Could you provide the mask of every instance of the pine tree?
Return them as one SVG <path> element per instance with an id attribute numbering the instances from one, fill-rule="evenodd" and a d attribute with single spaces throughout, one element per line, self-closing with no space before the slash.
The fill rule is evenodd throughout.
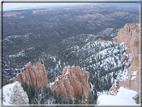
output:
<path id="1" fill-rule="evenodd" d="M 84 94 L 82 94 L 82 100 L 85 101 L 85 99 L 86 99 Z"/>
<path id="2" fill-rule="evenodd" d="M 79 104 L 79 100 L 77 96 L 75 99 L 75 104 Z"/>
<path id="3" fill-rule="evenodd" d="M 57 95 L 57 103 L 62 104 L 62 99 L 61 90 Z"/>
<path id="4" fill-rule="evenodd" d="M 43 98 L 41 100 L 40 104 L 45 104 L 45 96 L 43 96 Z"/>
<path id="5" fill-rule="evenodd" d="M 71 97 L 70 97 L 68 101 L 68 104 L 72 104 L 73 103 Z"/>
<path id="6" fill-rule="evenodd" d="M 54 103 L 57 104 L 57 95 L 55 89 L 54 92 L 53 97 L 55 101 Z"/>
<path id="7" fill-rule="evenodd" d="M 35 96 L 35 88 L 33 84 L 30 84 L 31 97 L 31 98 Z"/>
<path id="8" fill-rule="evenodd" d="M 60 104 L 66 104 L 67 102 L 66 97 L 64 96 L 62 96 L 62 103 Z"/>
<path id="9" fill-rule="evenodd" d="M 97 100 L 97 92 L 94 88 L 94 99 Z"/>
<path id="10" fill-rule="evenodd" d="M 77 94 L 75 94 L 75 104 L 79 104 L 79 90 Z"/>
<path id="11" fill-rule="evenodd" d="M 3 78 L 2 85 L 2 87 L 10 83 L 7 81 L 7 80 Z"/>
<path id="12" fill-rule="evenodd" d="M 90 104 L 94 104 L 94 98 L 92 93 L 91 90 L 88 94 L 87 103 Z"/>

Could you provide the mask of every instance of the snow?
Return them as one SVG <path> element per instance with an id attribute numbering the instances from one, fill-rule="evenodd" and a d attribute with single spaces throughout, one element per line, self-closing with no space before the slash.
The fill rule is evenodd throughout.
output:
<path id="1" fill-rule="evenodd" d="M 128 73 L 128 69 L 124 69 L 124 71 L 119 70 L 121 71 L 119 75 L 120 76 L 122 76 L 117 78 L 120 79 L 120 81 L 126 81 L 124 80 L 128 79 L 127 74 Z"/>
<path id="2" fill-rule="evenodd" d="M 58 76 L 56 80 L 55 82 L 60 80 L 58 78 L 59 78 Z"/>
<path id="3" fill-rule="evenodd" d="M 51 84 L 51 82 L 47 85 L 50 87 L 51 89 L 51 86 L 56 82 L 52 82 Z"/>
<path id="4" fill-rule="evenodd" d="M 3 87 L 3 94 L 4 98 L 3 103 L 5 105 L 9 105 L 11 103 L 10 98 L 11 95 L 13 91 L 13 88 L 17 82 L 16 80 L 16 82 L 6 85 Z"/>
<path id="5" fill-rule="evenodd" d="M 131 75 L 134 76 L 137 74 L 137 71 L 133 71 Z"/>
<path id="6" fill-rule="evenodd" d="M 26 50 L 31 50 L 36 48 L 34 46 L 29 48 Z"/>
<path id="7" fill-rule="evenodd" d="M 70 73 L 68 69 L 65 75 L 68 75 Z"/>
<path id="8" fill-rule="evenodd" d="M 91 87 L 90 85 L 92 92 L 93 90 L 94 85 L 90 82 Z"/>
<path id="9" fill-rule="evenodd" d="M 114 54 L 119 52 L 119 50 L 118 49 L 114 49 Z"/>
<path id="10" fill-rule="evenodd" d="M 110 95 L 101 95 L 98 97 L 97 104 L 100 105 L 137 105 L 134 99 L 133 99 L 138 93 L 136 91 L 127 89 L 123 87 L 120 87 L 116 96 Z"/>
<path id="11" fill-rule="evenodd" d="M 17 38 L 21 36 L 19 35 L 11 35 L 13 36 L 9 36 L 3 40 L 13 39 L 11 38 Z"/>
<path id="12" fill-rule="evenodd" d="M 117 84 L 115 79 L 115 87 L 117 87 Z"/>
<path id="13" fill-rule="evenodd" d="M 131 99 L 137 95 L 138 93 L 136 91 L 127 89 L 123 87 L 120 87 L 118 91 L 117 96 L 122 96 L 127 99 Z"/>
<path id="14" fill-rule="evenodd" d="M 107 90 L 102 90 L 104 91 L 99 92 L 101 91 L 97 91 L 97 96 L 104 95 L 108 95 L 109 91 Z"/>
<path id="15" fill-rule="evenodd" d="M 115 91 L 110 91 L 110 93 L 113 95 L 117 95 L 113 92 Z"/>
<path id="16" fill-rule="evenodd" d="M 134 76 L 130 78 L 132 79 L 130 80 L 134 80 L 136 77 L 136 76 Z"/>
<path id="17" fill-rule="evenodd" d="M 25 55 L 24 51 L 26 50 L 23 50 L 14 55 L 9 55 L 10 59 L 12 57 L 20 57 L 20 56 L 24 57 Z"/>

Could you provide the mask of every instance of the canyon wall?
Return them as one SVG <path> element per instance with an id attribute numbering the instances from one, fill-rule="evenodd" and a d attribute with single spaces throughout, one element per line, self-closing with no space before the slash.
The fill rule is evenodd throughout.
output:
<path id="1" fill-rule="evenodd" d="M 36 87 L 38 88 L 41 87 L 45 87 L 43 86 L 47 87 L 48 83 L 48 80 L 46 70 L 43 64 L 42 66 L 38 61 L 35 65 L 34 67 L 31 63 L 30 61 L 24 68 L 22 68 L 20 73 L 18 74 L 16 74 L 18 75 L 11 80 L 15 81 L 19 81 L 21 84 L 21 81 L 25 82 L 26 81 L 28 83 L 32 84 Z"/>
<path id="2" fill-rule="evenodd" d="M 70 97 L 72 98 L 78 96 L 76 95 L 84 94 L 87 99 L 87 97 L 90 90 L 91 92 L 90 87 L 88 83 L 89 73 L 90 72 L 84 71 L 82 71 L 78 65 L 78 67 L 74 67 L 68 66 L 64 68 L 62 74 L 63 75 L 58 76 L 60 77 L 55 78 L 55 82 L 52 84 L 51 88 L 52 92 L 56 91 L 57 92 L 61 92 L 61 94 L 69 98 Z"/>
<path id="3" fill-rule="evenodd" d="M 124 69 L 127 69 L 127 74 L 125 79 L 118 78 L 114 83 L 111 88 L 110 90 L 110 94 L 117 94 L 117 90 L 118 90 L 120 86 L 122 86 L 126 88 L 134 90 L 138 92 L 139 92 L 139 87 L 140 89 L 139 85 L 140 83 L 139 79 L 140 71 L 140 45 L 139 47 L 140 43 L 140 24 L 134 24 L 136 23 L 130 24 L 129 23 L 127 24 L 118 32 L 118 36 L 114 38 L 113 42 L 114 41 L 120 43 L 124 42 L 125 46 L 128 48 L 127 53 L 130 53 L 131 55 L 131 63 L 129 67 Z M 126 56 L 123 56 L 123 60 L 127 59 Z"/>

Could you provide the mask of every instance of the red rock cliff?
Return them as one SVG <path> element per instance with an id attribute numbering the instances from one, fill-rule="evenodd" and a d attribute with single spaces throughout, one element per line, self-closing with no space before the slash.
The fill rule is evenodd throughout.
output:
<path id="1" fill-rule="evenodd" d="M 140 30 L 140 24 L 127 24 L 118 32 L 118 36 L 113 40 L 119 43 L 125 42 L 124 43 L 127 48 L 128 48 L 127 53 L 131 53 L 131 64 L 129 68 L 128 69 L 126 80 L 117 80 L 117 87 L 116 84 L 115 86 L 116 82 L 113 84 L 110 90 L 111 91 L 112 91 L 116 94 L 117 94 L 117 90 L 120 86 L 124 86 L 123 87 L 131 89 L 136 91 L 139 92 L 139 77 L 140 73 L 139 75 L 140 70 L 139 68 L 140 64 L 139 66 L 140 56 L 139 47 L 140 41 L 139 43 L 140 38 L 139 40 L 140 33 L 139 28 Z"/>
<path id="2" fill-rule="evenodd" d="M 55 77 L 55 81 L 51 87 L 52 92 L 57 91 L 55 92 L 60 92 L 67 97 L 71 97 L 72 98 L 76 96 L 78 92 L 80 94 L 82 94 L 83 93 L 87 99 L 87 97 L 90 90 L 91 92 L 90 87 L 88 83 L 89 72 L 85 71 L 83 71 L 79 68 L 81 67 L 72 67 L 68 66 L 66 67 L 65 67 L 62 73 L 62 75 L 56 78 Z"/>
<path id="3" fill-rule="evenodd" d="M 32 84 L 36 87 L 39 88 L 37 87 L 41 87 L 45 86 L 45 88 L 48 84 L 48 82 L 46 70 L 43 64 L 42 66 L 38 61 L 35 65 L 34 67 L 31 63 L 30 61 L 24 68 L 22 68 L 20 73 L 18 74 L 17 75 L 17 76 L 12 79 L 15 81 L 16 81 L 16 80 L 20 82 L 20 84 L 22 80 L 24 82 L 26 81 L 31 84 Z"/>

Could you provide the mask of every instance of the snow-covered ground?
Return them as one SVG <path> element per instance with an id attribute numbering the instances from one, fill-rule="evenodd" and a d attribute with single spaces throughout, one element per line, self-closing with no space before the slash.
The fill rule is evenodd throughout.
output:
<path id="1" fill-rule="evenodd" d="M 10 100 L 11 95 L 13 91 L 13 87 L 15 86 L 16 82 L 15 82 L 11 84 L 9 84 L 4 86 L 2 90 L 3 90 L 3 94 L 4 98 L 3 96 L 4 100 L 3 98 L 3 104 L 6 105 L 10 105 L 11 101 Z"/>
<path id="2" fill-rule="evenodd" d="M 110 95 L 101 95 L 98 97 L 97 104 L 100 105 L 137 105 L 134 99 L 133 99 L 138 93 L 136 91 L 127 89 L 123 87 L 120 87 L 116 96 Z"/>

